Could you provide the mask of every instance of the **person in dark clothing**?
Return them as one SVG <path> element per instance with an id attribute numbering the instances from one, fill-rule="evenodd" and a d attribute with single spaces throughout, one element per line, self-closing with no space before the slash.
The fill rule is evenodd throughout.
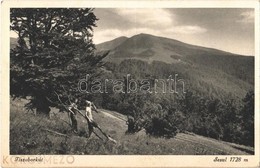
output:
<path id="1" fill-rule="evenodd" d="M 135 122 L 133 117 L 129 115 L 128 114 L 126 123 L 128 126 L 128 131 L 127 129 L 126 133 L 134 133 L 135 127 Z"/>
<path id="2" fill-rule="evenodd" d="M 77 111 L 76 112 L 78 99 L 74 99 L 76 100 L 70 105 L 68 109 L 69 109 L 69 114 L 71 122 L 71 125 L 74 133 L 77 133 L 78 132 L 77 123 L 76 115 Z"/>

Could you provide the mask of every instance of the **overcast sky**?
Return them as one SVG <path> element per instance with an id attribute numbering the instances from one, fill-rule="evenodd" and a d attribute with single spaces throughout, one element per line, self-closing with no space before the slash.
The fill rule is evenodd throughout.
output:
<path id="1" fill-rule="evenodd" d="M 174 9 L 175 8 L 167 9 L 158 8 L 156 9 L 136 9 L 112 8 L 108 9 L 104 8 L 97 8 L 93 11 L 99 19 L 97 26 L 94 30 L 94 41 L 96 44 L 122 36 L 130 37 L 139 33 L 143 33 L 176 39 L 191 44 L 215 48 L 239 54 L 248 55 L 254 55 L 254 9 L 248 9 L 237 8 L 221 9 L 212 8 L 204 9 L 192 8 Z"/>

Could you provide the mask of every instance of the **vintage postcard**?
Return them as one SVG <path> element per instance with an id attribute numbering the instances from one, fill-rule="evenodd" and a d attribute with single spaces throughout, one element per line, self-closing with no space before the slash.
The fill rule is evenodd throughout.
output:
<path id="1" fill-rule="evenodd" d="M 1 167 L 8 167 L 255 167 L 260 167 L 259 154 L 259 32 L 259 0 L 244 1 L 176 1 L 172 0 L 164 1 L 157 0 L 151 1 L 62 1 L 2 0 L 1 5 L 1 153 Z"/>

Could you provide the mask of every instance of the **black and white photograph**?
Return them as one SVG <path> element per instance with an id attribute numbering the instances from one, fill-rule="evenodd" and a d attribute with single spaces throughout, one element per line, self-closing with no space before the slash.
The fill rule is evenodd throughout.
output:
<path id="1" fill-rule="evenodd" d="M 8 147 L 10 156 L 15 155 L 12 162 L 42 162 L 42 156 L 49 155 L 55 156 L 64 155 L 65 161 L 69 163 L 75 160 L 74 155 L 87 157 L 93 155 L 148 156 L 212 156 L 211 162 L 226 164 L 234 162 L 251 162 L 246 157 L 259 155 L 259 151 L 256 147 L 256 140 L 259 133 L 255 112 L 259 112 L 255 99 L 257 82 L 256 75 L 256 36 L 255 8 L 251 7 L 163 7 L 95 7 L 87 5 L 80 7 L 10 7 L 8 28 L 9 26 L 9 79 L 8 100 L 9 106 L 8 133 L 9 138 Z"/>

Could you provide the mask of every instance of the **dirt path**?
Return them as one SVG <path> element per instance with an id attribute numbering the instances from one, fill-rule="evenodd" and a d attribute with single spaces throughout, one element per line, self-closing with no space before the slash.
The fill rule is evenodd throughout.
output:
<path id="1" fill-rule="evenodd" d="M 111 118 L 116 119 L 122 121 L 127 121 L 121 118 L 111 114 L 103 110 L 100 110 L 103 114 Z"/>

